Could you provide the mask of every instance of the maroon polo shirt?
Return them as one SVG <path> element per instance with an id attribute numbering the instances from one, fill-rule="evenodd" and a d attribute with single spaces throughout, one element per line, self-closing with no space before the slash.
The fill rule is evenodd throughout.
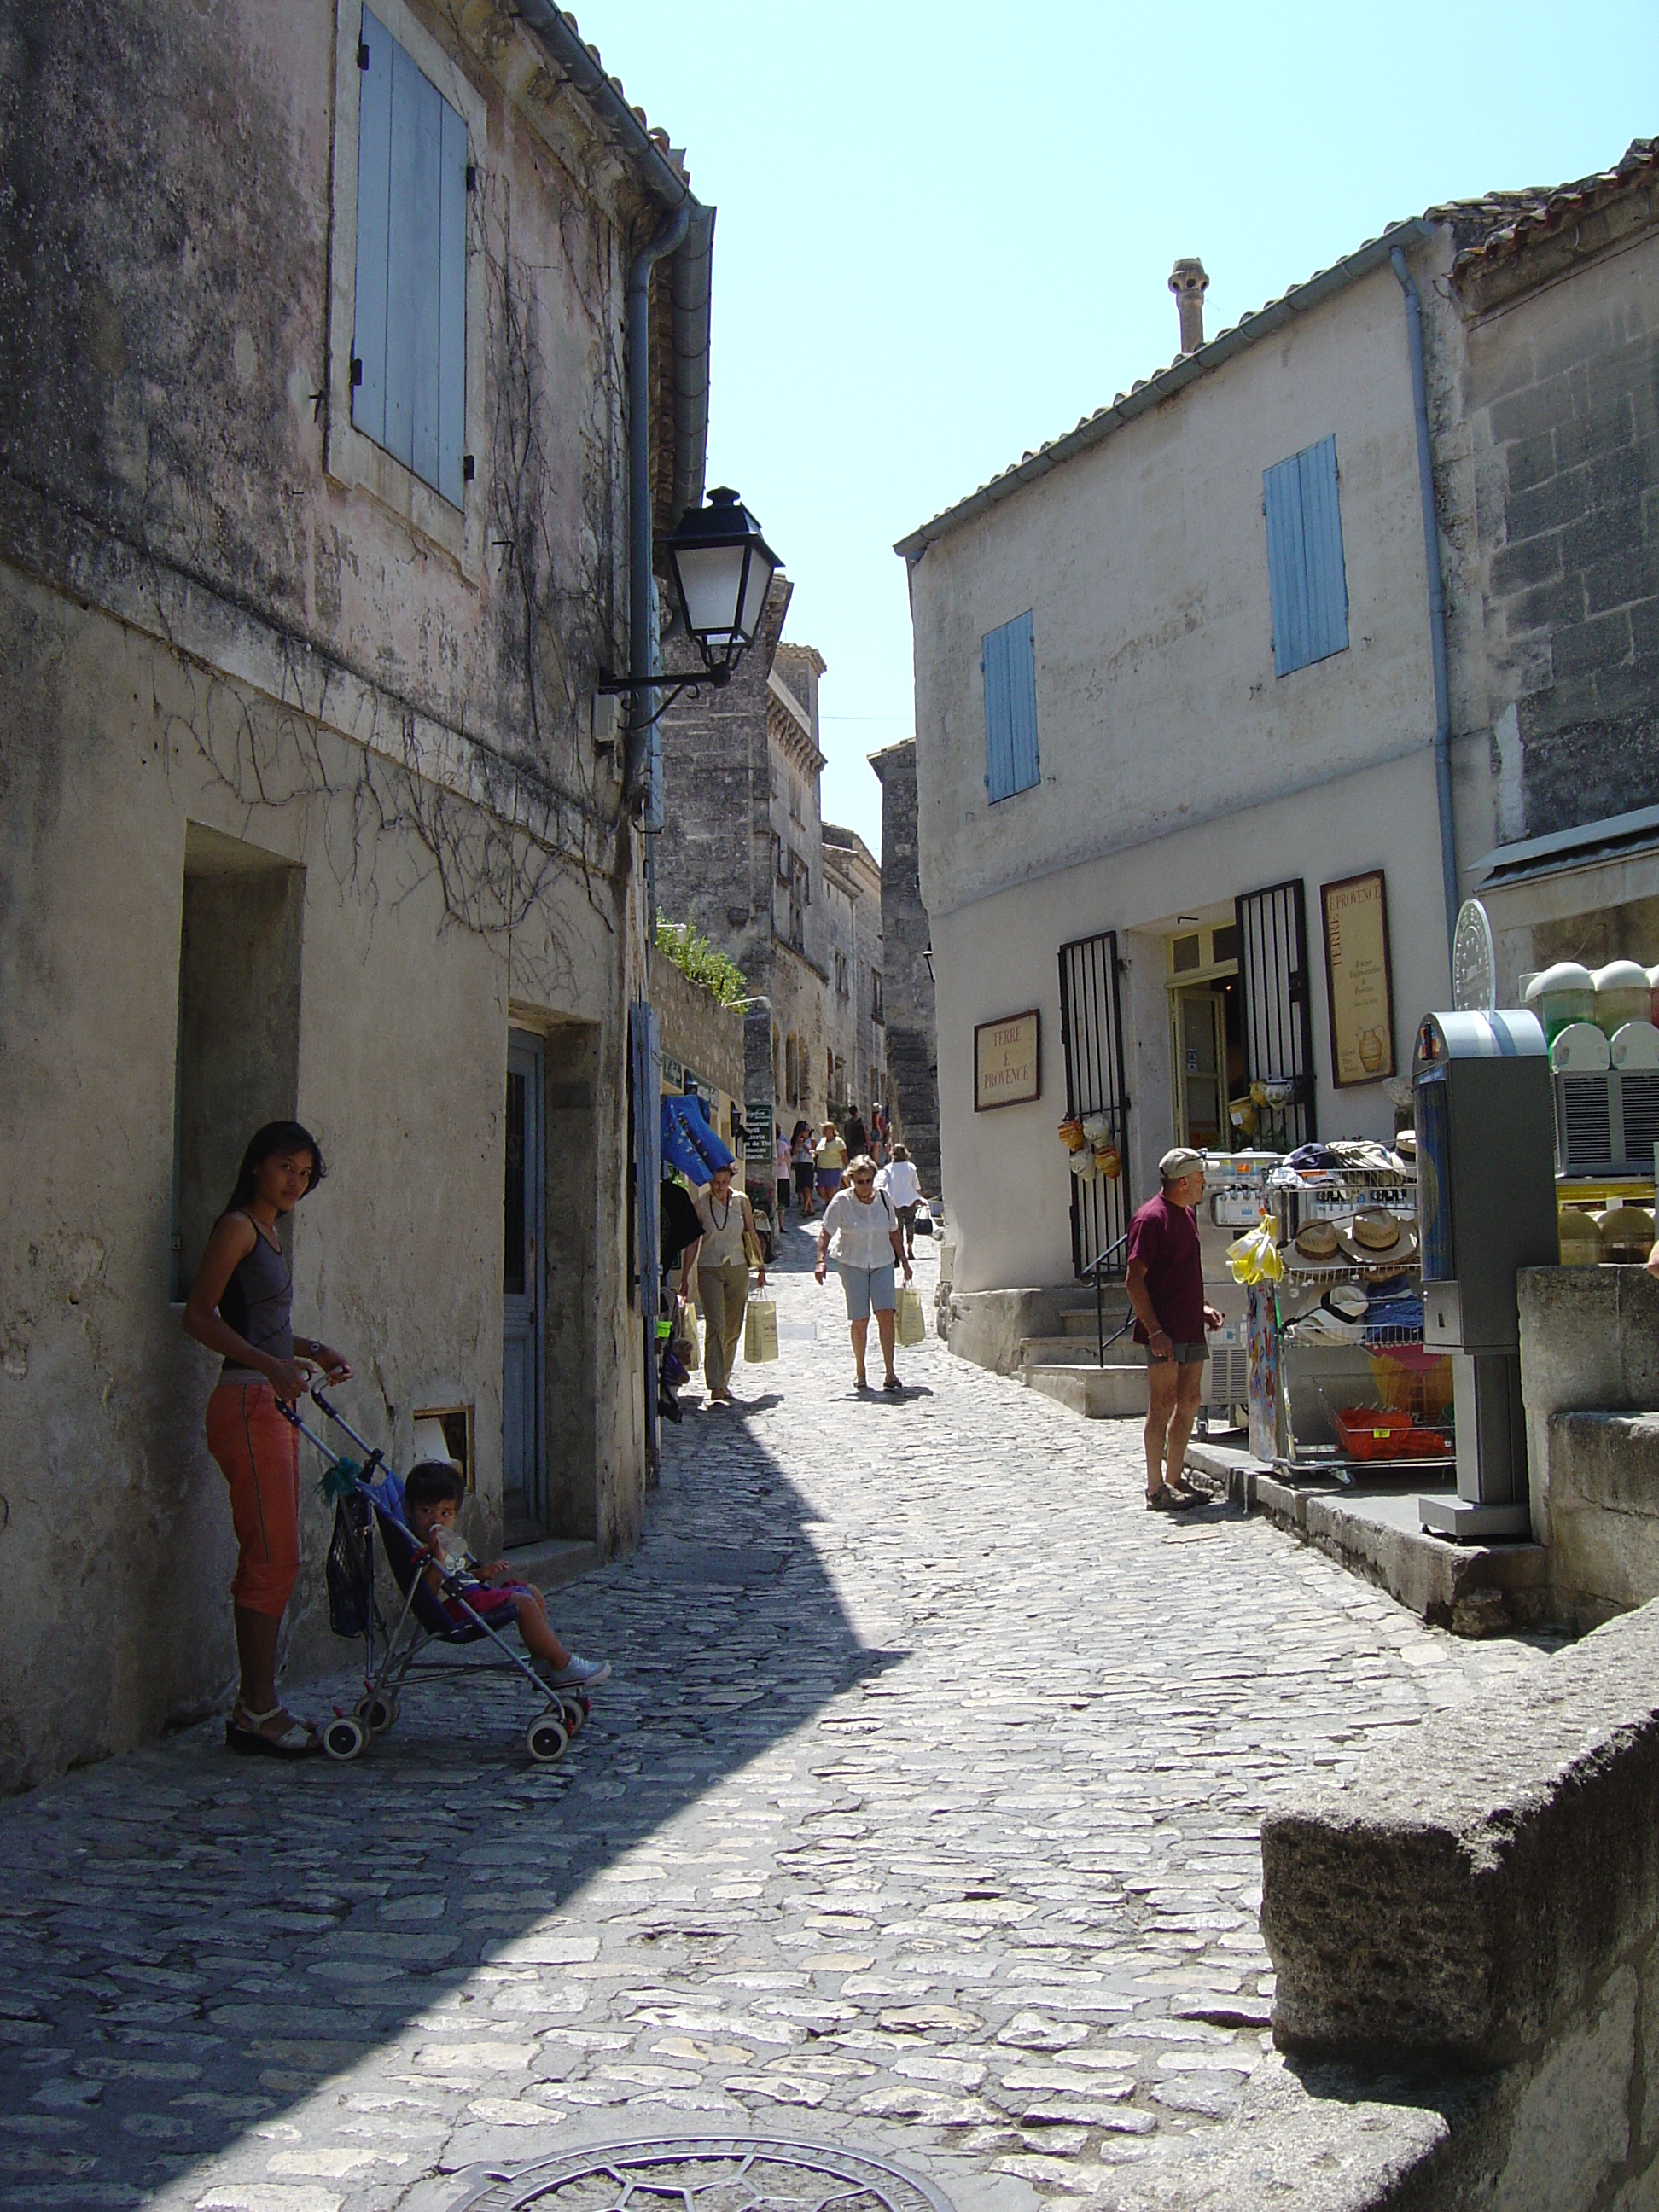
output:
<path id="1" fill-rule="evenodd" d="M 1176 1342 L 1202 1343 L 1206 1340 L 1201 1253 L 1194 1210 L 1170 1202 L 1161 1191 L 1135 1212 L 1131 1220 L 1127 1250 L 1127 1261 L 1140 1261 L 1146 1267 L 1148 1295 L 1161 1328 Z M 1138 1319 L 1133 1330 L 1134 1340 L 1146 1346 L 1149 1332 Z"/>

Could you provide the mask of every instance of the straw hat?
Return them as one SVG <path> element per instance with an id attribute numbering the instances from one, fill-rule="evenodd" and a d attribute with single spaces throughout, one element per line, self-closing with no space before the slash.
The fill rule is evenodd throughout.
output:
<path id="1" fill-rule="evenodd" d="M 1403 1219 L 1386 1208 L 1364 1207 L 1357 1209 L 1349 1225 L 1337 1233 L 1340 1247 L 1349 1259 L 1359 1265 L 1397 1269 L 1415 1260 L 1418 1249 L 1418 1234 L 1415 1223 Z"/>
<path id="2" fill-rule="evenodd" d="M 1317 1273 L 1341 1264 L 1340 1237 L 1333 1223 L 1322 1218 L 1314 1217 L 1303 1224 L 1294 1237 L 1281 1247 L 1281 1254 L 1288 1271 L 1301 1273 Z"/>

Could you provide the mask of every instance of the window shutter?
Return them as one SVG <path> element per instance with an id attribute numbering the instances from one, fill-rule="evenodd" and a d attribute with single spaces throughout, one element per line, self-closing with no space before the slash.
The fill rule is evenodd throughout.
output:
<path id="1" fill-rule="evenodd" d="M 1279 678 L 1345 649 L 1348 643 L 1346 585 L 1341 534 L 1335 441 L 1333 434 L 1264 471 L 1263 484 L 1275 669 Z"/>
<path id="2" fill-rule="evenodd" d="M 352 407 L 355 424 L 458 507 L 464 501 L 466 207 L 465 123 L 366 7 L 362 32 L 369 62 L 361 78 L 356 353 L 362 367 Z"/>
<path id="3" fill-rule="evenodd" d="M 439 294 L 438 461 L 436 489 L 457 507 L 464 504 L 463 451 L 465 442 L 465 289 L 467 203 L 467 147 L 465 121 L 447 103 L 441 103 Z"/>
<path id="4" fill-rule="evenodd" d="M 371 10 L 362 10 L 362 42 L 368 65 L 360 70 L 359 151 L 352 419 L 355 426 L 379 444 L 386 444 L 386 383 L 392 41 Z"/>
<path id="5" fill-rule="evenodd" d="M 987 788 L 993 803 L 1034 786 L 1039 780 L 1036 704 L 1033 617 L 1029 611 L 984 635 L 981 641 L 987 744 Z"/>

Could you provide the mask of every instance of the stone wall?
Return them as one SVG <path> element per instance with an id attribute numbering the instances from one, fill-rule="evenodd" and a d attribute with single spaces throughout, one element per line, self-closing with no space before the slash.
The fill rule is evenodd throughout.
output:
<path id="1" fill-rule="evenodd" d="M 1588 1626 L 1659 1596 L 1659 1285 L 1643 1267 L 1607 1267 L 1526 1270 L 1519 1277 L 1522 1391 L 1527 1417 L 1530 1496 L 1534 1538 L 1547 1547 L 1552 1608 L 1558 1617 Z"/>
<path id="2" fill-rule="evenodd" d="M 882 785 L 882 921 L 887 1065 L 893 1099 L 895 1131 L 908 1145 L 927 1193 L 939 1190 L 939 1121 L 933 985 L 923 954 L 932 945 L 931 927 L 921 895 L 917 839 L 916 748 L 913 738 L 872 756 L 871 764 Z"/>
<path id="3" fill-rule="evenodd" d="M 1279 2160 L 1298 2133 L 1309 2191 L 1284 2202 L 1461 2212 L 1476 2206 L 1558 2212 L 1643 2212 L 1655 2203 L 1659 2150 L 1659 1607 L 1618 1620 L 1522 1677 L 1499 1698 L 1437 1717 L 1372 1757 L 1350 1784 L 1310 1792 L 1264 1821 L 1262 1929 L 1277 1971 L 1274 2041 L 1296 2057 L 1295 2077 L 1277 2077 L 1278 2112 L 1246 2111 L 1241 2132 Z M 1218 2191 L 1206 2205 L 1253 2201 Z M 1316 2133 L 1322 2156 L 1306 2164 Z"/>
<path id="4" fill-rule="evenodd" d="M 672 959 L 659 951 L 653 953 L 649 997 L 658 1013 L 662 1051 L 711 1083 L 741 1105 L 744 1097 L 744 1013 L 742 1008 L 724 1006 L 707 987 L 688 978 Z"/>

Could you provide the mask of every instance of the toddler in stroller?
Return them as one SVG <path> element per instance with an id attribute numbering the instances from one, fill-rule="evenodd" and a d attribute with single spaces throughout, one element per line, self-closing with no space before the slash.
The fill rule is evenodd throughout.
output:
<path id="1" fill-rule="evenodd" d="M 455 1626 L 464 1627 L 471 1613 L 495 1626 L 516 1619 L 520 1637 L 544 1680 L 553 1688 L 587 1690 L 609 1679 L 611 1669 L 608 1661 L 580 1658 L 565 1646 L 547 1621 L 544 1595 L 532 1586 L 507 1579 L 510 1571 L 503 1560 L 479 1565 L 459 1539 L 457 1523 L 466 1488 L 460 1473 L 448 1462 L 427 1461 L 413 1466 L 404 1483 L 404 1519 L 420 1544 L 442 1557 L 447 1574 L 430 1565 L 423 1570 L 428 1587 Z M 458 1582 L 465 1597 L 454 1594 Z"/>

